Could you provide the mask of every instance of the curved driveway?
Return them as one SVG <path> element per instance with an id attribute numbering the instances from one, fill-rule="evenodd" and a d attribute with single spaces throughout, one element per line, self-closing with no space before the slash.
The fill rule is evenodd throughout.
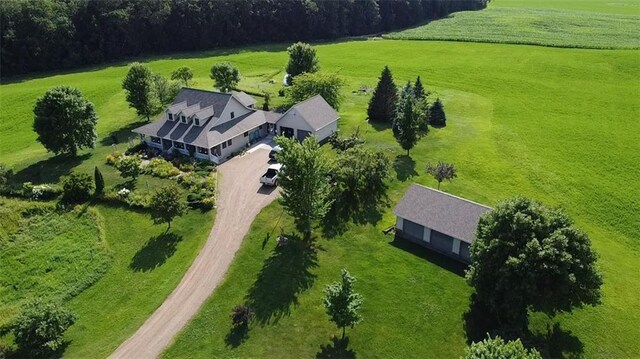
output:
<path id="1" fill-rule="evenodd" d="M 269 149 L 260 148 L 242 157 L 235 158 L 218 167 L 221 175 L 218 186 L 217 213 L 214 225 L 204 246 L 178 285 L 165 301 L 143 324 L 136 333 L 119 346 L 109 358 L 157 358 L 180 331 L 198 311 L 201 306 L 214 290 L 223 278 L 252 222 L 260 210 L 275 199 L 278 191 L 263 191 L 259 183 L 259 177 L 267 170 Z"/>

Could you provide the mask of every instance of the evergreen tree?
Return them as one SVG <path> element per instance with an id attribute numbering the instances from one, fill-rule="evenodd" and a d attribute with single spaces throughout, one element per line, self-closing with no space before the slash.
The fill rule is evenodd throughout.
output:
<path id="1" fill-rule="evenodd" d="M 126 92 L 126 99 L 130 107 L 136 109 L 138 115 L 143 116 L 150 120 L 150 116 L 156 113 L 160 109 L 160 105 L 154 81 L 154 76 L 150 68 L 146 65 L 136 62 L 131 65 L 122 85 L 123 88 Z"/>
<path id="2" fill-rule="evenodd" d="M 102 174 L 98 167 L 96 165 L 94 172 L 95 190 L 95 194 L 100 194 L 103 192 L 105 185 L 104 179 Z"/>
<path id="3" fill-rule="evenodd" d="M 414 89 L 414 94 L 417 99 L 424 100 L 426 99 L 427 95 L 421 82 L 420 76 L 418 76 L 415 82 Z"/>
<path id="4" fill-rule="evenodd" d="M 416 115 L 413 101 L 407 100 L 404 104 L 403 110 L 394 123 L 394 136 L 403 149 L 407 151 L 407 156 L 409 155 L 410 151 L 417 143 L 420 137 L 419 126 Z"/>
<path id="5" fill-rule="evenodd" d="M 446 126 L 446 117 L 443 105 L 439 98 L 432 104 L 432 105 L 429 111 L 429 125 L 441 127 Z"/>
<path id="6" fill-rule="evenodd" d="M 392 123 L 395 114 L 396 104 L 398 98 L 397 89 L 394 83 L 391 71 L 386 65 L 382 72 L 375 90 L 370 100 L 367 113 L 370 121 L 380 123 Z"/>
<path id="7" fill-rule="evenodd" d="M 414 93 L 413 88 L 409 80 L 402 89 L 398 100 L 396 104 L 396 108 L 394 116 L 392 121 L 393 121 L 392 129 L 394 136 L 398 137 L 398 130 L 397 126 L 400 122 L 400 120 L 404 115 L 404 111 L 406 102 L 414 102 Z"/>

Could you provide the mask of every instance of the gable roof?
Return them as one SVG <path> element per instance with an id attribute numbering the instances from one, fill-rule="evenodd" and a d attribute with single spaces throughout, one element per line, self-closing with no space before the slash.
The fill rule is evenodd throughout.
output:
<path id="1" fill-rule="evenodd" d="M 338 120 L 340 115 L 331 107 L 321 95 L 317 95 L 295 105 L 282 115 L 281 118 L 285 117 L 291 111 L 295 109 L 310 126 L 316 131 Z"/>
<path id="2" fill-rule="evenodd" d="M 476 227 L 481 216 L 492 208 L 444 192 L 417 184 L 413 184 L 407 191 L 398 205 L 394 208 L 394 215 L 400 217 L 469 243 L 474 240 Z"/>
<path id="3" fill-rule="evenodd" d="M 224 93 L 183 87 L 179 92 L 174 100 L 173 104 L 178 104 L 186 100 L 187 106 L 191 106 L 195 104 L 199 104 L 200 108 L 204 109 L 205 108 L 211 106 L 213 107 L 214 116 L 219 116 L 227 105 L 232 95 L 228 93 Z"/>
<path id="4" fill-rule="evenodd" d="M 232 95 L 243 105 L 246 107 L 249 107 L 256 104 L 258 102 L 253 97 L 244 92 L 240 91 L 231 91 Z"/>
<path id="5" fill-rule="evenodd" d="M 207 134 L 208 142 L 211 147 L 215 146 L 229 139 L 231 139 L 241 134 L 266 123 L 264 111 L 256 110 L 238 117 L 211 128 Z"/>

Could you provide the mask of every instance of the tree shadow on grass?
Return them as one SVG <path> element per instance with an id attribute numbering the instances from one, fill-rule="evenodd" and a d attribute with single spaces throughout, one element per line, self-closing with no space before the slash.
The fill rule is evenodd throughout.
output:
<path id="1" fill-rule="evenodd" d="M 544 358 L 579 358 L 583 357 L 584 346 L 580 339 L 567 330 L 561 329 L 559 322 L 552 325 L 547 324 L 547 328 L 546 333 L 533 333 L 527 329 L 524 333 L 521 331 L 512 330 L 500 326 L 498 318 L 491 312 L 490 308 L 476 299 L 475 294 L 471 295 L 469 308 L 463 315 L 463 322 L 468 344 L 486 339 L 489 334 L 491 337 L 499 336 L 506 340 L 512 340 L 520 338 L 525 347 L 537 349 Z"/>
<path id="2" fill-rule="evenodd" d="M 403 182 L 410 178 L 418 175 L 415 169 L 417 163 L 410 156 L 406 155 L 398 155 L 395 159 L 393 163 L 393 167 L 396 172 L 397 179 Z"/>
<path id="3" fill-rule="evenodd" d="M 378 194 L 371 194 L 371 198 L 360 200 L 347 196 L 335 201 L 329 211 L 322 220 L 321 225 L 324 238 L 332 238 L 345 232 L 348 228 L 349 221 L 362 225 L 368 224 L 375 225 L 381 220 L 384 212 L 389 205 L 389 199 L 385 192 Z"/>
<path id="4" fill-rule="evenodd" d="M 108 146 L 112 145 L 117 144 L 125 143 L 136 138 L 137 138 L 137 134 L 131 131 L 136 128 L 149 123 L 145 119 L 128 125 L 117 130 L 113 131 L 106 136 L 102 137 L 99 141 L 101 145 Z"/>
<path id="5" fill-rule="evenodd" d="M 18 349 L 14 350 L 10 350 L 5 354 L 7 359 L 23 359 L 27 358 L 32 359 L 58 359 L 63 357 L 64 353 L 71 342 L 69 341 L 64 341 L 57 350 L 44 354 L 39 354 L 39 355 L 22 350 Z"/>
<path id="6" fill-rule="evenodd" d="M 177 250 L 177 244 L 184 238 L 173 233 L 164 233 L 150 238 L 145 244 L 133 257 L 130 264 L 130 268 L 137 272 L 141 271 L 144 272 L 152 270 L 164 264 Z"/>
<path id="7" fill-rule="evenodd" d="M 75 167 L 91 157 L 92 153 L 86 153 L 82 155 L 74 156 L 58 155 L 35 163 L 19 171 L 15 175 L 14 180 L 16 183 L 31 182 L 36 184 L 41 183 L 55 183 L 59 181 L 61 177 L 69 175 Z"/>
<path id="8" fill-rule="evenodd" d="M 461 262 L 419 245 L 404 239 L 396 236 L 390 244 L 395 247 L 410 253 L 416 256 L 424 259 L 446 270 L 459 276 L 463 277 L 468 266 Z"/>
<path id="9" fill-rule="evenodd" d="M 317 257 L 318 246 L 312 241 L 305 241 L 294 235 L 287 235 L 287 240 L 275 247 L 271 256 L 266 259 L 260 272 L 254 284 L 249 290 L 246 298 L 248 303 L 254 311 L 256 321 L 262 325 L 273 323 L 290 314 L 290 306 L 298 304 L 298 295 L 311 287 L 317 276 L 310 271 L 318 266 Z"/>
<path id="10" fill-rule="evenodd" d="M 377 131 L 382 131 L 387 130 L 392 128 L 392 124 L 388 122 L 380 122 L 368 121 L 369 124 Z"/>
<path id="11" fill-rule="evenodd" d="M 346 337 L 342 339 L 335 336 L 331 338 L 331 342 L 325 345 L 320 345 L 320 351 L 316 355 L 316 359 L 355 359 L 356 355 L 354 351 L 348 348 L 350 338 Z"/>
<path id="12" fill-rule="evenodd" d="M 237 348 L 241 344 L 248 339 L 249 335 L 249 330 L 248 325 L 239 325 L 237 326 L 233 326 L 228 334 L 226 335 L 225 340 L 226 345 L 232 348 Z"/>

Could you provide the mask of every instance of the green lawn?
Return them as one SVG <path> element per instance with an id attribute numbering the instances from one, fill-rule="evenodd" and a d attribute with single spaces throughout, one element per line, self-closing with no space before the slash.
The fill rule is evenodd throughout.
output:
<path id="1" fill-rule="evenodd" d="M 443 40 L 540 45 L 544 46 L 613 49 L 640 49 L 640 32 L 638 26 L 640 15 L 637 11 L 639 2 L 620 2 L 615 9 L 627 10 L 623 13 L 607 12 L 603 2 L 586 2 L 584 6 L 577 6 L 570 10 L 548 6 L 531 1 L 512 2 L 508 1 L 497 1 L 485 10 L 454 13 L 447 18 L 431 22 L 425 25 L 385 35 L 384 38 L 411 40 Z M 567 2 L 569 7 L 574 2 Z"/>
<path id="2" fill-rule="evenodd" d="M 8 233 L 0 235 L 0 327 L 10 323 L 24 303 L 36 296 L 45 296 L 54 300 L 65 301 L 76 295 L 99 279 L 108 269 L 110 262 L 110 254 L 104 238 L 102 219 L 98 213 L 92 209 L 58 213 L 52 206 L 38 206 L 19 201 L 0 198 L 0 223 L 4 229 L 9 229 Z"/>
<path id="3" fill-rule="evenodd" d="M 390 190 L 391 203 L 396 203 L 410 183 L 436 184 L 423 173 L 426 162 L 444 160 L 456 163 L 460 177 L 442 187 L 447 191 L 491 205 L 504 198 L 520 193 L 566 209 L 592 238 L 605 278 L 604 305 L 560 317 L 560 338 L 553 346 L 553 351 L 582 352 L 588 357 L 631 357 L 640 351 L 635 335 L 640 324 L 637 295 L 640 285 L 637 263 L 640 259 L 640 187 L 637 175 L 640 171 L 640 83 L 640 60 L 639 51 L 565 49 L 511 45 L 379 40 L 317 45 L 322 70 L 337 72 L 346 80 L 345 100 L 341 110 L 340 130 L 347 133 L 358 127 L 370 146 L 384 149 L 393 158 L 402 154 L 389 129 L 374 128 L 364 121 L 368 96 L 352 93 L 362 85 L 373 87 L 383 65 L 390 65 L 398 85 L 419 75 L 430 92 L 443 99 L 449 120 L 446 128 L 433 130 L 412 152 L 412 159 L 399 157 Z M 425 252 L 396 248 L 380 231 L 394 222 L 390 207 L 376 226 L 356 226 L 333 240 L 318 239 L 317 259 L 312 250 L 304 262 L 272 250 L 281 211 L 276 203 L 261 213 L 223 284 L 166 355 L 189 357 L 311 357 L 338 332 L 326 319 L 319 296 L 325 284 L 338 279 L 340 267 L 347 266 L 359 279 L 357 287 L 365 297 L 364 321 L 350 333 L 350 346 L 358 357 L 422 357 L 426 355 L 455 357 L 461 354 L 465 343 L 462 321 L 469 291 L 462 278 L 430 259 L 421 257 Z M 115 256 L 112 268 L 99 282 L 69 303 L 82 317 L 67 335 L 72 341 L 66 354 L 73 357 L 105 356 L 142 322 L 177 282 L 210 228 L 211 218 L 194 212 L 182 220 L 185 239 L 178 246 L 178 251 L 166 263 L 150 272 L 136 272 L 126 268 L 147 240 L 163 230 L 152 226 L 146 216 L 123 210 L 98 207 L 105 220 L 106 239 Z M 55 159 L 36 164 L 46 157 L 30 129 L 30 109 L 36 97 L 53 84 L 77 85 L 97 106 L 100 119 L 99 131 L 102 136 L 137 121 L 126 105 L 119 85 L 127 66 L 115 65 L 102 69 L 32 79 L 0 86 L 0 133 L 13 142 L 0 141 L 0 162 L 7 163 L 27 178 L 32 174 L 48 180 L 51 167 L 64 171 L 72 166 L 89 172 L 110 150 L 108 141 L 74 166 Z M 230 61 L 238 66 L 243 76 L 240 87 L 273 91 L 275 100 L 286 58 L 285 46 L 269 46 L 150 59 L 152 69 L 167 74 L 182 64 L 194 68 L 196 87 L 212 88 L 208 73 L 213 62 Z M 230 309 L 249 295 L 264 299 L 263 319 L 271 312 L 278 321 L 252 326 L 247 340 L 234 349 L 226 345 Z M 536 317 L 531 329 L 541 332 L 546 320 Z M 302 274 L 281 270 L 291 265 L 305 268 Z M 105 168 L 107 181 L 117 181 L 117 174 Z M 271 238 L 262 250 L 262 240 L 272 231 Z M 289 219 L 282 218 L 281 225 L 290 230 Z M 276 85 L 266 82 L 273 76 Z M 279 291 L 267 290 L 274 284 Z"/>

